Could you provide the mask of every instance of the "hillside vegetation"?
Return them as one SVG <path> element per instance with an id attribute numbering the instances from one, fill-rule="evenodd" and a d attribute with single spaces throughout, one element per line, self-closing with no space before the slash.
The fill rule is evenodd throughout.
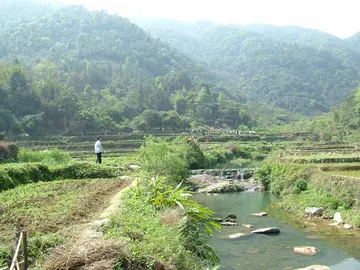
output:
<path id="1" fill-rule="evenodd" d="M 209 22 L 200 22 L 192 24 L 187 24 L 166 20 L 133 20 L 154 36 L 177 48 L 188 55 L 208 64 L 208 67 L 215 71 L 238 92 L 255 101 L 264 101 L 272 105 L 292 111 L 308 115 L 329 111 L 331 107 L 339 104 L 357 85 L 359 81 L 360 61 L 360 53 L 356 44 L 356 37 L 346 40 L 342 40 L 331 35 L 313 30 L 294 27 L 279 27 L 264 25 L 219 25 Z"/>
<path id="2" fill-rule="evenodd" d="M 27 2 L 30 10 L 37 9 L 31 2 L 25 0 L 16 2 L 6 1 L 8 14 L 0 18 L 0 22 L 3 26 L 0 31 L 0 54 L 4 63 L 0 67 L 0 91 L 4 101 L 0 103 L 0 130 L 10 134 L 20 134 L 25 133 L 30 135 L 43 134 L 45 130 L 52 132 L 84 131 L 99 130 L 128 131 L 134 129 L 149 131 L 153 129 L 169 129 L 173 130 L 206 125 L 229 126 L 236 129 L 239 125 L 252 126 L 251 118 L 246 111 L 245 100 L 240 96 L 234 95 L 231 90 L 217 82 L 217 74 L 160 41 L 151 37 L 140 28 L 121 17 L 103 12 L 92 12 L 82 7 L 74 6 L 59 8 L 43 6 L 31 15 L 23 7 Z"/>

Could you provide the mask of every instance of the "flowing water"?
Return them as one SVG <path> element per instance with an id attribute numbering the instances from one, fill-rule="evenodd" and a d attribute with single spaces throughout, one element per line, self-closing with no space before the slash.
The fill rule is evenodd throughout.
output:
<path id="1" fill-rule="evenodd" d="M 275 197 L 267 193 L 257 192 L 244 192 L 235 194 L 220 194 L 216 195 L 197 194 L 195 198 L 196 200 L 214 211 L 216 216 L 223 217 L 230 213 L 234 214 L 238 217 L 237 221 L 240 226 L 232 227 L 224 227 L 220 232 L 216 232 L 209 244 L 221 253 L 220 257 L 222 270 L 235 270 L 239 269 L 262 270 L 287 270 L 305 267 L 318 264 L 327 266 L 334 270 L 360 270 L 360 262 L 356 259 L 348 255 L 344 252 L 332 246 L 327 242 L 316 238 L 314 233 L 301 231 L 286 223 L 271 217 L 256 217 L 250 216 L 251 213 L 264 211 L 273 202 L 277 200 Z M 251 231 L 240 224 L 252 224 L 256 228 L 277 227 L 281 230 L 280 234 L 271 236 L 263 235 L 253 235 L 247 238 L 235 240 L 226 239 L 226 236 L 239 232 L 246 233 Z M 318 254 L 311 256 L 296 254 L 293 250 L 293 246 L 313 246 L 320 250 Z"/>

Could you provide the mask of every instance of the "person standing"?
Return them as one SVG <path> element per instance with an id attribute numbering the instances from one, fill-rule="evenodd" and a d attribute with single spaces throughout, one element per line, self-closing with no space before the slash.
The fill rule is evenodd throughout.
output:
<path id="1" fill-rule="evenodd" d="M 102 148 L 101 141 L 102 137 L 98 137 L 96 142 L 94 146 L 95 154 L 96 152 L 97 158 L 96 163 L 97 163 L 101 164 L 102 162 L 102 152 L 105 150 Z"/>

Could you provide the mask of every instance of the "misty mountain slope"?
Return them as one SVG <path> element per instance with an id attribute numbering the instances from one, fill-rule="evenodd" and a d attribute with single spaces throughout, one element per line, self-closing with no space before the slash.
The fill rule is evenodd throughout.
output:
<path id="1" fill-rule="evenodd" d="M 351 37 L 347 39 L 347 42 L 351 45 L 353 49 L 360 53 L 360 32 L 357 32 L 356 34 Z"/>
<path id="2" fill-rule="evenodd" d="M 199 64 L 183 54 L 179 53 L 162 42 L 153 38 L 136 25 L 124 18 L 103 12 L 91 12 L 84 8 L 76 6 L 60 8 L 55 11 L 44 6 L 40 13 L 42 15 L 27 18 L 25 22 L 0 18 L 0 23 L 5 25 L 0 31 L 0 56 L 5 60 L 19 59 L 21 63 L 30 66 L 35 65 L 43 59 L 57 62 L 64 74 L 68 73 L 67 79 L 77 81 L 84 88 L 91 78 L 70 78 L 72 72 L 90 73 L 98 73 L 97 77 L 103 77 L 104 83 L 111 81 L 112 72 L 123 64 L 128 57 L 142 69 L 153 76 L 164 76 L 172 70 L 180 70 L 185 69 L 190 71 L 192 77 L 199 76 L 204 79 L 213 80 L 217 77 L 209 72 Z M 105 84 L 97 83 L 96 87 L 100 87 Z"/>
<path id="3" fill-rule="evenodd" d="M 293 26 L 283 26 L 281 27 L 272 25 L 254 24 L 239 26 L 240 28 L 259 33 L 273 38 L 282 41 L 299 44 L 303 46 L 311 47 L 318 50 L 324 50 L 341 59 L 345 62 L 347 66 L 351 66 L 357 69 L 359 68 L 360 56 L 360 50 L 357 46 L 357 43 L 353 37 L 346 39 L 342 39 L 327 33 L 316 30 Z"/>
<path id="4" fill-rule="evenodd" d="M 359 56 L 354 50 L 341 48 L 341 53 L 350 55 L 346 60 L 329 50 L 321 50 L 310 45 L 306 47 L 300 43 L 273 37 L 269 34 L 263 34 L 248 30 L 244 27 L 237 25 L 220 25 L 204 22 L 192 24 L 182 24 L 178 22 L 156 20 L 147 22 L 143 20 L 136 23 L 148 30 L 151 34 L 174 46 L 188 55 L 208 63 L 211 68 L 239 92 L 244 94 L 252 100 L 264 101 L 272 105 L 305 114 L 310 114 L 328 111 L 331 106 L 338 105 L 357 86 L 359 79 L 360 62 L 355 61 Z"/>

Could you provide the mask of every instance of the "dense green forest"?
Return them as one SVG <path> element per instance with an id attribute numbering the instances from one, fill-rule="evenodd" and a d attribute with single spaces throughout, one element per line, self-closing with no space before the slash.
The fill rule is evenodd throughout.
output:
<path id="1" fill-rule="evenodd" d="M 329 111 L 332 106 L 336 106 L 350 94 L 359 82 L 360 60 L 360 53 L 356 36 L 347 40 L 343 40 L 322 32 L 296 27 L 280 27 L 265 25 L 219 25 L 209 22 L 201 22 L 189 24 L 168 20 L 154 20 L 134 19 L 135 22 L 155 36 L 170 44 L 186 54 L 205 63 L 236 91 L 251 100 L 260 101 L 301 114 L 310 115 Z"/>
<path id="2" fill-rule="evenodd" d="M 358 84 L 360 67 L 359 35 L 343 40 L 318 31 L 293 27 L 218 25 L 207 22 L 188 24 L 165 20 L 135 21 L 150 32 L 145 31 L 125 18 L 102 11 L 90 11 L 83 7 L 45 5 L 26 0 L 3 0 L 0 14 L 0 132 L 10 135 L 26 134 L 31 135 L 97 131 L 101 132 L 110 131 L 118 132 L 136 130 L 147 131 L 156 130 L 203 129 L 209 126 L 235 129 L 270 128 L 306 119 L 303 115 L 312 115 L 330 111 L 333 106 L 337 106 L 351 94 Z"/>
<path id="3" fill-rule="evenodd" d="M 2 97 L 0 108 L 0 130 L 10 134 L 41 134 L 45 131 L 56 132 L 106 130 L 118 131 L 135 129 L 147 131 L 154 129 L 172 129 L 195 128 L 211 125 L 236 128 L 240 125 L 249 126 L 255 124 L 246 110 L 246 100 L 218 82 L 218 75 L 204 66 L 149 35 L 126 19 L 100 11 L 92 12 L 82 7 L 74 6 L 57 8 L 48 6 L 37 6 L 26 0 L 13 2 L 5 1 L 0 18 L 0 53 L 3 63 L 0 69 L 0 89 Z M 29 9 L 23 9 L 25 4 L 29 5 Z"/>

